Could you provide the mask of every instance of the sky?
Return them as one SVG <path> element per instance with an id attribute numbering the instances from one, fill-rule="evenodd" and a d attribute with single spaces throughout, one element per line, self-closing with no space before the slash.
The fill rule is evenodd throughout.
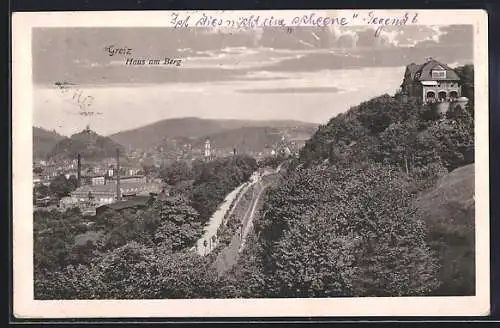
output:
<path id="1" fill-rule="evenodd" d="M 289 33 L 281 29 L 230 30 L 153 28 L 34 28 L 32 43 L 34 98 L 34 125 L 68 135 L 81 131 L 88 124 L 97 132 L 104 135 L 135 128 L 164 119 L 191 116 L 207 118 L 258 119 L 291 119 L 324 124 L 332 117 L 363 101 L 384 93 L 394 94 L 401 82 L 406 64 L 413 62 L 422 64 L 428 56 L 452 66 L 472 63 L 472 27 L 460 25 L 452 26 L 411 26 L 387 28 L 376 38 L 373 29 L 360 26 L 326 29 L 307 27 L 294 29 Z M 126 48 L 125 54 L 111 54 L 109 49 Z M 181 60 L 180 64 L 163 64 L 165 58 Z M 145 65 L 127 64 L 127 60 L 146 60 Z M 149 59 L 161 59 L 161 64 L 149 64 Z"/>

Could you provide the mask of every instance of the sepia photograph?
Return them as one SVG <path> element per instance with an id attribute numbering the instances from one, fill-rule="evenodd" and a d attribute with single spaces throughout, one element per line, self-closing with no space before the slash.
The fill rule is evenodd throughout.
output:
<path id="1" fill-rule="evenodd" d="M 164 21 L 171 26 L 49 26 L 30 26 L 29 47 L 30 90 L 25 96 L 22 119 L 12 123 L 25 133 L 13 147 L 32 172 L 18 172 L 21 166 L 14 166 L 26 194 L 13 193 L 29 217 L 14 217 L 14 228 L 31 238 L 26 248 L 14 238 L 14 248 L 29 253 L 23 269 L 33 301 L 77 301 L 118 300 L 224 300 L 234 303 L 259 300 L 337 299 L 341 300 L 425 299 L 442 300 L 481 296 L 487 312 L 488 291 L 478 285 L 478 242 L 488 239 L 488 193 L 477 188 L 488 188 L 487 143 L 478 151 L 478 141 L 487 142 L 488 113 L 485 63 L 478 60 L 488 52 L 473 20 L 450 19 L 450 23 L 433 24 L 426 14 L 395 12 L 390 19 L 371 11 L 361 11 L 359 22 L 325 14 L 292 12 L 290 22 L 263 12 L 230 21 L 211 14 L 164 13 Z M 487 22 L 486 17 L 473 11 L 477 21 Z M 335 314 L 330 305 L 322 313 Z"/>

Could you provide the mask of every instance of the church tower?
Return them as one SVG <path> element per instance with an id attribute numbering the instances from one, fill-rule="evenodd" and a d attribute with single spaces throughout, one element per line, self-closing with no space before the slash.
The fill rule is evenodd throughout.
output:
<path id="1" fill-rule="evenodd" d="M 205 143 L 204 154 L 206 160 L 207 158 L 207 160 L 211 158 L 211 149 L 210 140 L 208 139 L 206 139 Z"/>

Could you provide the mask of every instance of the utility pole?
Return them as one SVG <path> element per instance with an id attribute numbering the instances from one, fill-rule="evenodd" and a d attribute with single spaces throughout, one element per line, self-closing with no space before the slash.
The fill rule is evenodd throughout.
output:
<path id="1" fill-rule="evenodd" d="M 81 185 L 81 157 L 80 153 L 78 153 L 77 158 L 77 187 L 80 187 Z"/>

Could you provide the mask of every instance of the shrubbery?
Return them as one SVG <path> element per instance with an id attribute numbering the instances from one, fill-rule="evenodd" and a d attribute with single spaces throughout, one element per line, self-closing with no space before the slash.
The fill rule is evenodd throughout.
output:
<path id="1" fill-rule="evenodd" d="M 202 223 L 205 223 L 217 209 L 219 205 L 224 199 L 226 195 L 239 185 L 248 180 L 257 167 L 256 160 L 250 157 L 238 155 L 233 157 L 218 159 L 207 163 L 195 179 L 193 183 L 192 198 L 193 207 L 199 212 Z"/>
<path id="2" fill-rule="evenodd" d="M 202 234 L 203 225 L 227 194 L 237 186 L 247 180 L 256 167 L 256 161 L 250 157 L 237 156 L 198 164 L 186 172 L 184 165 L 176 164 L 176 169 L 182 176 L 170 175 L 170 180 L 178 185 L 188 182 L 193 187 L 174 188 L 170 195 L 160 195 L 152 205 L 143 210 L 106 211 L 94 217 L 92 225 L 87 225 L 79 210 L 63 212 L 34 212 L 35 265 L 35 297 L 43 299 L 94 298 L 160 298 L 219 297 L 226 289 L 209 267 L 209 260 L 186 252 Z M 203 217 L 194 207 L 202 209 Z"/>
<path id="3" fill-rule="evenodd" d="M 436 258 L 425 242 L 425 228 L 412 202 L 412 196 L 407 190 L 407 181 L 400 172 L 377 165 L 370 165 L 362 169 L 337 169 L 333 167 L 318 167 L 302 170 L 291 176 L 289 180 L 269 195 L 263 210 L 264 215 L 255 225 L 255 233 L 260 236 L 257 247 L 258 251 L 254 260 L 242 263 L 243 268 L 235 273 L 241 283 L 247 282 L 244 292 L 247 296 L 276 297 L 390 296 L 425 295 L 438 286 Z"/>
<path id="4" fill-rule="evenodd" d="M 429 295 L 439 293 L 470 295 L 473 276 L 468 273 L 474 269 L 473 229 L 463 228 L 461 239 L 467 247 L 458 251 L 452 239 L 457 235 L 451 232 L 454 223 L 449 211 L 441 224 L 424 223 L 423 214 L 415 205 L 416 196 L 434 186 L 444 175 L 458 167 L 474 162 L 474 106 L 473 97 L 466 107 L 452 107 L 444 116 L 433 106 L 428 106 L 412 100 L 406 102 L 384 95 L 363 103 L 332 119 L 318 130 L 302 149 L 299 159 L 293 163 L 283 184 L 269 195 L 263 210 L 261 219 L 255 222 L 255 235 L 239 264 L 233 271 L 233 279 L 243 286 L 241 292 L 244 297 L 279 297 L 376 296 Z M 470 67 L 459 68 L 464 84 L 464 95 L 470 98 L 473 93 L 473 72 Z M 465 260 L 458 273 L 455 262 Z M 456 279 L 458 275 L 466 276 L 470 280 Z"/>

